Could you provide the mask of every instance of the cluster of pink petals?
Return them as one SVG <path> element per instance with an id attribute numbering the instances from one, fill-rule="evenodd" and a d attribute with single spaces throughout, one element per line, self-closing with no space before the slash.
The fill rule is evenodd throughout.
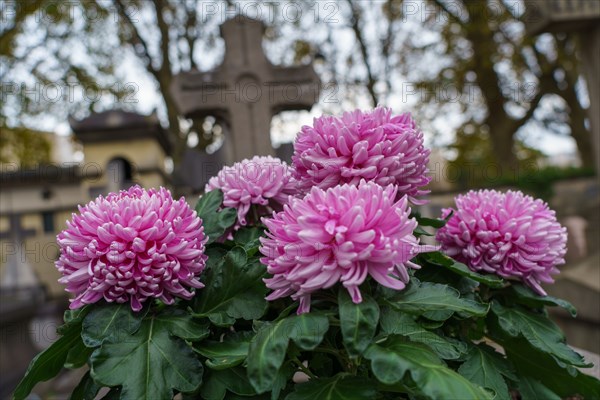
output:
<path id="1" fill-rule="evenodd" d="M 146 190 L 134 185 L 130 190 L 109 194 L 106 198 L 100 197 L 84 206 L 79 208 L 80 214 L 73 214 L 72 221 L 67 221 L 67 229 L 59 234 L 60 257 L 55 264 L 63 276 L 58 281 L 66 285 L 66 291 L 76 294 L 70 305 L 71 310 L 96 302 L 103 298 L 109 302 L 125 303 L 129 300 L 133 311 L 139 311 L 147 298 L 157 298 L 168 304 L 172 304 L 175 296 L 188 299 L 194 294 L 189 288 L 203 288 L 198 278 L 205 266 L 204 244 L 206 240 L 200 218 L 187 204 L 183 198 L 175 202 L 169 191 L 163 188 Z"/>
<path id="2" fill-rule="evenodd" d="M 423 136 L 408 113 L 393 117 L 390 108 L 379 107 L 370 112 L 355 111 L 344 113 L 342 117 L 323 116 L 314 120 L 313 126 L 304 126 L 298 135 L 294 145 L 295 152 L 292 158 L 295 178 L 299 181 L 299 188 L 306 191 L 315 186 L 325 189 L 344 183 L 356 185 L 363 179 L 385 186 L 392 184 L 397 186 L 399 196 L 408 195 L 410 201 L 416 204 L 424 204 L 417 197 L 430 192 L 422 189 L 432 180 L 428 175 L 428 165 L 430 151 L 423 146 Z"/>
<path id="3" fill-rule="evenodd" d="M 355 303 L 360 303 L 362 299 L 359 287 L 369 275 L 383 286 L 398 290 L 403 289 L 410 278 L 406 267 L 419 268 L 411 259 L 420 253 L 437 249 L 433 246 L 420 245 L 413 232 L 417 225 L 416 221 L 409 217 L 410 211 L 406 195 L 396 202 L 397 188 L 391 184 L 384 188 L 372 182 L 361 181 L 358 186 L 346 184 L 325 190 L 315 187 L 302 199 L 293 198 L 283 211 L 262 220 L 268 229 L 266 238 L 262 238 L 260 251 L 264 256 L 261 260 L 273 277 L 265 280 L 267 287 L 273 290 L 266 300 L 290 296 L 299 302 L 298 314 L 309 312 L 312 292 L 331 287 L 339 281 L 347 289 Z"/>
<path id="4" fill-rule="evenodd" d="M 557 222 L 554 211 L 550 210 L 544 202 L 518 192 L 510 191 L 503 193 L 492 190 L 470 191 L 456 199 L 456 210 L 443 209 L 443 218 L 453 211 L 454 213 L 445 227 L 439 230 L 436 237 L 446 254 L 466 264 L 474 271 L 483 271 L 497 274 L 502 277 L 520 279 L 540 295 L 547 295 L 539 283 L 554 283 L 551 275 L 559 272 L 556 266 L 564 263 L 567 238 L 566 229 Z"/>
<path id="5" fill-rule="evenodd" d="M 256 156 L 251 159 L 246 159 L 231 166 L 225 167 L 214 177 L 210 179 L 205 189 L 206 193 L 215 189 L 220 189 L 224 194 L 223 206 L 237 209 L 238 224 L 242 226 L 247 225 L 247 215 L 250 208 L 254 204 L 258 215 L 270 215 L 273 211 L 281 210 L 283 204 L 287 204 L 288 196 L 296 194 L 296 185 L 288 165 L 277 158 L 269 156 Z"/>

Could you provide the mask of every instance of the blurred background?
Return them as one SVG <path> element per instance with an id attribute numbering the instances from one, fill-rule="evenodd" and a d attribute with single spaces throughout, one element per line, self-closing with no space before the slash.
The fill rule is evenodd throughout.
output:
<path id="1" fill-rule="evenodd" d="M 600 192 L 597 175 L 600 155 L 600 0 L 500 0 L 278 1 L 80 0 L 58 1 L 40 0 L 0 1 L 0 308 L 0 398 L 8 395 L 35 353 L 52 341 L 67 301 L 53 264 L 59 252 L 54 239 L 77 206 L 105 193 L 138 184 L 147 187 L 164 185 L 193 204 L 207 182 L 222 166 L 254 154 L 273 154 L 290 161 L 294 137 L 301 127 L 319 115 L 388 105 L 397 113 L 410 112 L 419 124 L 431 153 L 432 201 L 419 212 L 435 217 L 460 192 L 479 187 L 516 188 L 548 201 L 569 231 L 568 262 L 550 293 L 570 300 L 580 309 L 577 321 L 557 311 L 555 319 L 567 333 L 570 344 L 600 353 Z M 36 391 L 41 398 L 60 398 L 77 381 L 66 375 Z"/>

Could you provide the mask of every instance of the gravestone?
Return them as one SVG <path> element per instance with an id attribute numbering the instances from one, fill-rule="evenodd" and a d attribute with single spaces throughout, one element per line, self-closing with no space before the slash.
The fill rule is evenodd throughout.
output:
<path id="1" fill-rule="evenodd" d="M 581 44 L 581 53 L 583 72 L 586 79 L 590 100 L 589 115 L 596 162 L 596 172 L 600 175 L 600 0 L 526 0 L 526 12 L 524 20 L 528 34 L 537 34 L 545 32 L 569 32 L 578 34 Z"/>
<path id="2" fill-rule="evenodd" d="M 2 254 L 2 260 L 3 268 L 0 277 L 0 298 L 5 299 L 9 297 L 16 301 L 17 300 L 27 302 L 32 299 L 31 293 L 40 290 L 41 285 L 35 274 L 34 270 L 27 261 L 25 252 L 23 251 L 24 241 L 27 237 L 35 236 L 36 232 L 35 229 L 24 229 L 21 225 L 21 215 L 14 213 L 9 216 L 10 228 L 8 232 L 0 232 L 0 239 L 8 240 L 3 245 Z"/>
<path id="3" fill-rule="evenodd" d="M 32 268 L 27 261 L 23 248 L 25 239 L 35 235 L 35 229 L 24 229 L 21 224 L 21 215 L 14 213 L 9 216 L 10 226 L 10 231 L 0 233 L 0 238 L 5 240 L 2 249 L 2 259 L 3 269 L 0 278 L 0 398 L 5 398 L 15 386 L 25 371 L 31 359 L 36 354 L 36 348 L 30 333 L 30 324 L 44 300 L 44 291 Z"/>
<path id="4" fill-rule="evenodd" d="M 272 65 L 265 55 L 262 46 L 262 39 L 265 28 L 262 22 L 241 16 L 237 16 L 221 24 L 221 34 L 225 42 L 225 55 L 222 64 L 213 70 L 205 72 L 193 71 L 179 74 L 174 79 L 171 89 L 177 108 L 182 115 L 197 122 L 208 116 L 214 116 L 225 128 L 225 144 L 231 147 L 227 152 L 227 164 L 257 155 L 275 155 L 270 138 L 270 127 L 272 117 L 279 112 L 289 110 L 308 110 L 318 101 L 320 81 L 311 65 L 284 67 Z"/>

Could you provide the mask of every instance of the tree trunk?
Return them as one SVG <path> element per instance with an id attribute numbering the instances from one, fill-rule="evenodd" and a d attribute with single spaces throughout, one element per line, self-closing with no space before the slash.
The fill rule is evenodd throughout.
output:
<path id="1" fill-rule="evenodd" d="M 504 117 L 496 118 L 493 116 L 496 111 L 490 110 L 491 116 L 487 118 L 487 123 L 490 133 L 490 138 L 492 145 L 492 154 L 496 162 L 496 166 L 481 166 L 490 170 L 485 173 L 490 175 L 514 178 L 518 178 L 519 169 L 518 168 L 518 160 L 514 151 L 514 131 L 512 131 L 508 119 L 503 110 L 499 114 Z"/>
<path id="2" fill-rule="evenodd" d="M 466 37 L 470 42 L 476 55 L 473 59 L 473 65 L 472 70 L 476 72 L 476 82 L 486 103 L 488 115 L 484 124 L 488 127 L 497 169 L 494 173 L 499 173 L 503 176 L 511 176 L 517 169 L 517 159 L 514 153 L 514 130 L 512 130 L 513 121 L 504 109 L 505 98 L 500 88 L 500 80 L 494 68 L 494 54 L 497 44 L 494 39 L 494 33 L 489 27 L 487 18 L 479 10 L 481 3 L 475 2 L 465 2 L 470 18 L 469 23 L 464 25 Z M 489 173 L 494 166 L 481 166 L 485 168 L 490 168 Z"/>

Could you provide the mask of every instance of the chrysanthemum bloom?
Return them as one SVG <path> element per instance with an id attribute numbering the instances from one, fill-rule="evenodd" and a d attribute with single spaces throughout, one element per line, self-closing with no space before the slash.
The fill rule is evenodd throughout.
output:
<path id="1" fill-rule="evenodd" d="M 456 210 L 446 208 L 442 212 L 442 216 L 447 217 L 451 211 L 455 212 L 444 228 L 439 229 L 436 237 L 446 254 L 466 264 L 474 271 L 483 271 L 497 274 L 502 277 L 520 279 L 540 295 L 547 295 L 539 283 L 554 283 L 551 275 L 559 272 L 556 266 L 564 263 L 567 238 L 566 229 L 557 222 L 555 214 L 543 201 L 527 196 L 520 192 L 510 191 L 503 193 L 492 190 L 479 190 L 456 197 Z"/>
<path id="2" fill-rule="evenodd" d="M 399 196 L 407 194 L 413 204 L 424 204 L 417 197 L 430 192 L 422 189 L 432 180 L 428 175 L 428 165 L 430 151 L 424 147 L 422 134 L 408 113 L 393 117 L 391 109 L 379 107 L 370 112 L 357 111 L 344 113 L 342 117 L 323 116 L 314 120 L 313 126 L 304 126 L 295 141 L 293 160 L 294 176 L 299 182 L 299 187 L 303 190 L 309 190 L 313 185 L 325 189 L 344 183 L 357 184 L 363 179 L 385 186 L 392 184 L 397 186 Z"/>
<path id="3" fill-rule="evenodd" d="M 261 253 L 265 256 L 260 260 L 274 277 L 264 280 L 272 291 L 267 300 L 290 296 L 295 300 L 299 300 L 299 314 L 309 311 L 311 294 L 320 289 L 327 289 L 340 281 L 350 294 L 353 302 L 360 303 L 362 299 L 359 287 L 369 275 L 383 286 L 398 290 L 403 289 L 409 279 L 407 267 L 420 268 L 409 260 L 421 252 L 434 250 L 438 247 L 419 245 L 418 239 L 412 234 L 418 223 L 409 217 L 410 211 L 406 195 L 396 202 L 397 188 L 391 184 L 384 188 L 372 182 L 361 181 L 358 186 L 346 184 L 325 190 L 315 187 L 302 199 L 293 198 L 283 211 L 263 220 L 268 229 L 266 238 L 261 238 Z"/>
<path id="4" fill-rule="evenodd" d="M 133 311 L 139 311 L 147 298 L 158 298 L 169 305 L 174 302 L 174 296 L 189 299 L 195 294 L 188 288 L 203 288 L 198 278 L 205 266 L 204 244 L 206 240 L 200 218 L 187 204 L 183 198 L 175 202 L 169 191 L 163 188 L 146 190 L 134 185 L 130 190 L 109 194 L 106 198 L 100 197 L 84 206 L 79 208 L 80 214 L 73 214 L 72 221 L 67 221 L 67 229 L 57 235 L 61 253 L 56 265 L 63 276 L 58 281 L 67 285 L 66 290 L 76 295 L 69 308 L 74 309 L 96 302 L 102 298 L 109 302 L 123 303 L 130 301 Z"/>
<path id="5" fill-rule="evenodd" d="M 291 175 L 291 171 L 288 165 L 277 158 L 269 156 L 256 156 L 251 159 L 246 159 L 231 166 L 224 167 L 215 177 L 211 178 L 205 188 L 206 192 L 216 189 L 220 189 L 224 195 L 223 206 L 237 209 L 237 227 L 247 225 L 247 214 L 253 204 L 258 216 L 269 215 L 274 211 L 281 210 L 283 204 L 287 202 L 288 196 L 296 194 L 296 184 Z"/>

